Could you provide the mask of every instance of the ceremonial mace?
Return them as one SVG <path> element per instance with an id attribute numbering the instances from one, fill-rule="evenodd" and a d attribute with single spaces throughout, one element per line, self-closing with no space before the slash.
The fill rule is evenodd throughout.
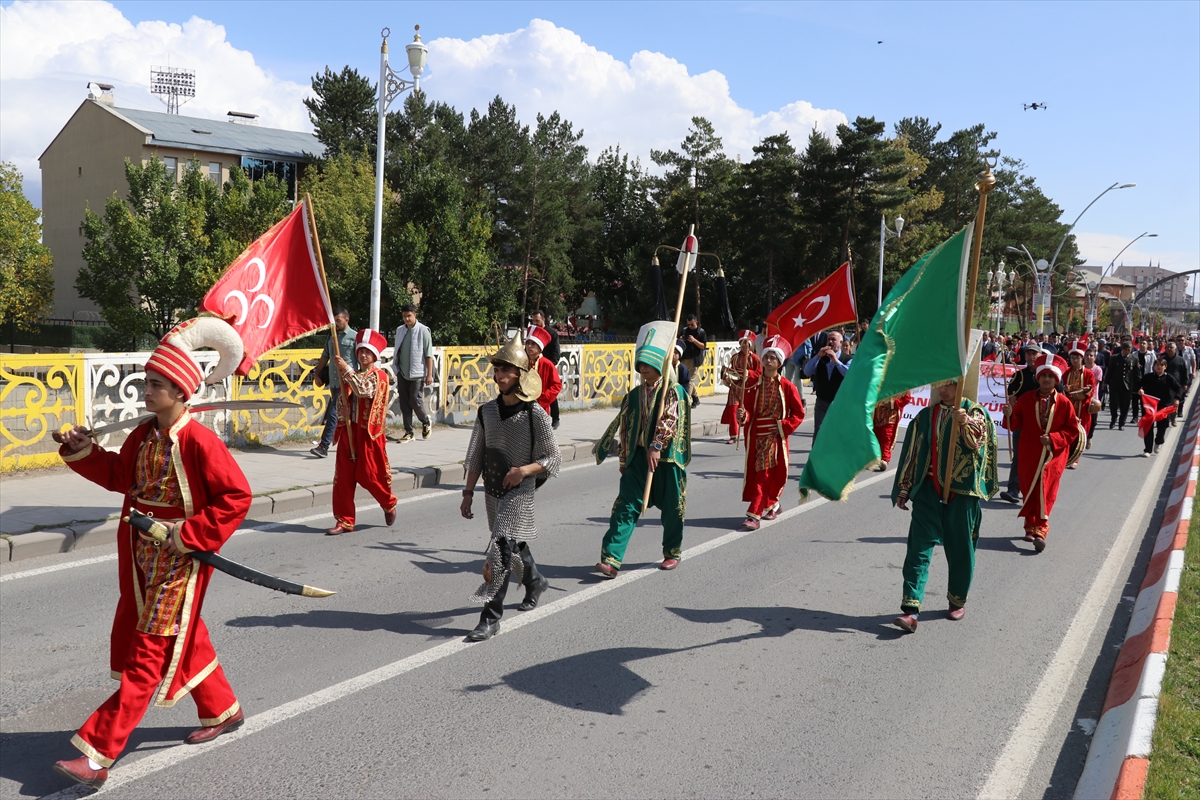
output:
<path id="1" fill-rule="evenodd" d="M 984 157 L 985 169 L 979 176 L 975 186 L 980 195 L 977 215 L 974 222 L 973 243 L 973 251 L 968 276 L 963 337 L 966 342 L 970 342 L 970 333 L 973 326 L 974 305 L 988 195 L 997 181 L 991 169 L 998 163 L 998 156 L 990 163 Z M 951 436 L 947 456 L 945 475 L 942 488 L 942 504 L 949 502 L 951 480 L 953 473 L 953 465 L 957 450 L 958 426 L 957 420 L 952 415 L 951 422 Z M 965 374 L 957 382 L 955 410 L 960 409 L 963 396 Z"/>

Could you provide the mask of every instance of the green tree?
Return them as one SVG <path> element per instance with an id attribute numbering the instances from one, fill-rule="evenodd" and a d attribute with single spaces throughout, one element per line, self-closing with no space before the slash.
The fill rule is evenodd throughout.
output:
<path id="1" fill-rule="evenodd" d="M 342 152 L 324 161 L 319 171 L 313 171 L 306 184 L 307 193 L 311 196 L 321 250 L 332 301 L 336 304 L 344 304 L 351 310 L 353 320 L 360 321 L 369 318 L 369 305 L 375 194 L 374 166 L 365 155 Z M 384 200 L 386 208 L 394 204 L 393 193 L 385 184 Z"/>
<path id="2" fill-rule="evenodd" d="M 375 158 L 378 119 L 376 86 L 367 78 L 347 65 L 337 74 L 327 66 L 322 74 L 314 75 L 311 84 L 315 96 L 303 99 L 317 138 L 325 147 L 324 157 L 328 158 L 344 152 L 367 155 L 371 160 Z"/>
<path id="3" fill-rule="evenodd" d="M 800 211 L 798 191 L 800 160 L 786 132 L 764 138 L 753 150 L 754 158 L 740 169 L 738 179 L 738 224 L 739 252 L 743 266 L 738 286 L 744 299 L 739 305 L 748 317 L 766 317 L 774 308 L 778 297 L 787 295 L 787 288 L 796 288 L 794 258 L 799 231 Z M 777 281 L 776 269 L 791 280 Z M 783 292 L 776 292 L 778 282 L 782 284 Z"/>
<path id="4" fill-rule="evenodd" d="M 108 347 L 136 348 L 143 339 L 161 337 L 185 315 L 194 312 L 200 301 L 234 256 L 290 210 L 279 181 L 272 176 L 257 184 L 244 183 L 239 170 L 231 170 L 231 183 L 226 185 L 233 196 L 225 203 L 218 189 L 200 169 L 199 162 L 191 162 L 178 184 L 157 157 L 141 166 L 126 160 L 127 197 L 107 199 L 102 216 L 87 209 L 84 223 L 85 245 L 82 252 L 86 263 L 75 281 L 80 295 L 97 303 L 111 328 Z"/>
<path id="5" fill-rule="evenodd" d="M 48 314 L 53 302 L 54 283 L 52 258 L 49 249 L 41 243 L 41 228 L 40 215 L 23 193 L 23 177 L 14 164 L 0 161 L 0 319 L 24 330 L 30 330 L 37 321 Z"/>
<path id="6" fill-rule="evenodd" d="M 493 228 L 491 246 L 495 259 L 502 264 L 515 264 L 520 262 L 517 252 L 516 237 L 517 198 L 520 192 L 522 169 L 531 156 L 530 128 L 517 119 L 515 106 L 506 104 L 498 95 L 490 103 L 484 116 L 473 109 L 467 126 L 465 176 L 472 197 L 487 209 Z"/>

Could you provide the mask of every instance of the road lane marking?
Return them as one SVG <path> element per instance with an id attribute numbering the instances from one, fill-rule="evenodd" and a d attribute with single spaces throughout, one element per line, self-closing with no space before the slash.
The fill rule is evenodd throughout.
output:
<path id="1" fill-rule="evenodd" d="M 234 743 L 300 715 L 309 712 L 470 648 L 474 644 L 461 640 L 441 644 L 247 718 L 240 730 L 223 735 L 201 747 L 189 747 L 181 744 L 154 751 L 144 757 L 113 770 L 100 793 L 122 787 L 220 747 Z M 620 574 L 617 578 L 593 585 L 536 608 L 504 623 L 497 638 L 659 572 L 657 563 Z M 756 532 L 738 529 L 686 550 L 686 558 L 699 556 L 750 535 Z M 762 523 L 762 530 L 832 502 L 822 497 L 813 499 L 780 515 L 775 520 Z M 46 796 L 41 800 L 71 800 L 82 796 L 80 786 L 76 785 Z M 881 473 L 856 483 L 856 488 L 863 488 L 884 479 L 891 479 L 895 474 Z"/>
<path id="2" fill-rule="evenodd" d="M 1051 662 L 1037 683 L 1037 688 L 1025 708 L 978 796 L 982 800 L 1021 797 L 1027 781 L 1078 669 L 1080 662 L 1106 608 L 1105 600 L 1124 575 L 1122 567 L 1142 527 L 1140 523 L 1146 510 L 1153 503 L 1163 486 L 1164 474 L 1168 467 L 1177 465 L 1177 458 L 1156 459 L 1109 552 L 1087 592 Z"/>

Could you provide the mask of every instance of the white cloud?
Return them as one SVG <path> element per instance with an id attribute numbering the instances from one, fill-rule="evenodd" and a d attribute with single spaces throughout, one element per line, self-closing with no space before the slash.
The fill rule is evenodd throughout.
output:
<path id="1" fill-rule="evenodd" d="M 1076 231 L 1075 235 L 1081 256 L 1089 267 L 1104 268 L 1120 253 L 1115 265 L 1138 266 L 1154 265 L 1176 272 L 1200 269 L 1195 252 L 1160 249 L 1157 244 L 1161 239 L 1145 237 L 1121 252 L 1129 244 L 1132 237 L 1125 235 Z"/>
<path id="2" fill-rule="evenodd" d="M 89 80 L 114 84 L 117 107 L 166 110 L 149 91 L 149 66 L 169 63 L 196 70 L 197 96 L 182 108 L 186 115 L 222 119 L 230 109 L 259 113 L 261 125 L 297 130 L 311 130 L 301 99 L 309 92 L 308 86 L 276 77 L 256 64 L 252 53 L 234 48 L 227 40 L 224 27 L 194 16 L 182 25 L 155 21 L 134 25 L 107 2 L 17 2 L 0 10 L 0 159 L 15 162 L 25 176 L 25 192 L 40 205 L 40 175 L 37 159 L 85 97 Z"/>
<path id="3" fill-rule="evenodd" d="M 684 64 L 660 53 L 640 50 L 627 63 L 584 42 L 576 33 L 536 18 L 525 29 L 468 40 L 441 38 L 430 42 L 428 79 L 422 84 L 430 96 L 466 112 L 473 107 L 483 111 L 497 93 L 514 105 L 525 123 L 556 110 L 582 130 L 592 155 L 616 143 L 649 166 L 650 149 L 678 148 L 694 115 L 709 118 L 730 155 L 750 159 L 753 147 L 764 136 L 787 130 L 800 148 L 814 127 L 830 135 L 847 116 L 800 100 L 760 115 L 735 103 L 725 76 L 715 71 L 692 75 Z M 0 159 L 14 161 L 24 174 L 27 195 L 40 204 L 40 176 L 37 159 L 84 98 L 89 80 L 115 84 L 117 106 L 159 110 L 164 106 L 148 91 L 149 66 L 168 63 L 196 70 L 197 96 L 183 107 L 184 114 L 221 120 L 232 109 L 259 113 L 263 125 L 296 130 L 312 130 L 301 101 L 310 91 L 307 84 L 278 77 L 258 65 L 252 53 L 231 46 L 221 25 L 194 16 L 182 25 L 157 21 L 132 24 L 111 4 L 97 0 L 66 2 L 19 0 L 0 11 Z M 395 41 L 392 50 L 396 69 L 405 66 L 403 43 Z"/>
<path id="4" fill-rule="evenodd" d="M 788 130 L 798 148 L 802 148 L 813 126 L 829 135 L 848 118 L 842 112 L 815 108 L 802 100 L 760 115 L 738 105 L 731 96 L 727 78 L 715 70 L 692 76 L 681 62 L 657 52 L 639 51 L 626 63 L 584 42 L 578 34 L 536 18 L 525 29 L 468 40 L 445 38 L 430 41 L 429 68 L 431 78 L 423 86 L 430 96 L 465 111 L 473 107 L 483 112 L 497 93 L 516 108 L 521 119 L 532 124 L 539 112 L 547 115 L 555 110 L 585 132 L 584 140 L 593 155 L 606 146 L 620 144 L 625 151 L 642 158 L 648 166 L 650 149 L 677 148 L 687 133 L 692 116 L 703 116 L 712 122 L 729 155 L 749 160 L 753 147 L 765 136 Z M 402 58 L 403 50 L 395 46 L 392 50 Z"/>

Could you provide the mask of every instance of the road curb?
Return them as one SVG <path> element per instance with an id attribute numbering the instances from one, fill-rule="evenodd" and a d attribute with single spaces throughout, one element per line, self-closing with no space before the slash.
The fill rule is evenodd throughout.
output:
<path id="1" fill-rule="evenodd" d="M 1173 471 L 1168 474 L 1170 497 L 1135 604 L 1125 639 L 1113 670 L 1101 717 L 1094 732 L 1085 765 L 1074 794 L 1076 800 L 1136 800 L 1142 796 L 1148 771 L 1150 751 L 1184 557 L 1184 549 L 1193 512 L 1200 458 L 1197 438 L 1200 427 L 1199 402 L 1193 400 L 1181 450 Z"/>
<path id="2" fill-rule="evenodd" d="M 7 535 L 5 545 L 0 548 L 0 561 L 14 561 L 116 542 L 119 520 L 111 519 L 100 523 L 84 523 L 64 522 L 53 529 Z M 247 519 L 253 519 L 317 507 L 332 507 L 332 484 L 322 484 L 256 496 L 253 500 Z M 465 469 L 462 461 L 419 468 L 404 467 L 393 470 L 393 490 L 397 495 L 420 489 L 461 487 L 465 479 Z M 563 464 L 592 458 L 593 441 L 581 440 L 559 445 Z M 692 437 L 699 438 L 716 434 L 721 426 L 718 421 L 692 423 Z"/>

